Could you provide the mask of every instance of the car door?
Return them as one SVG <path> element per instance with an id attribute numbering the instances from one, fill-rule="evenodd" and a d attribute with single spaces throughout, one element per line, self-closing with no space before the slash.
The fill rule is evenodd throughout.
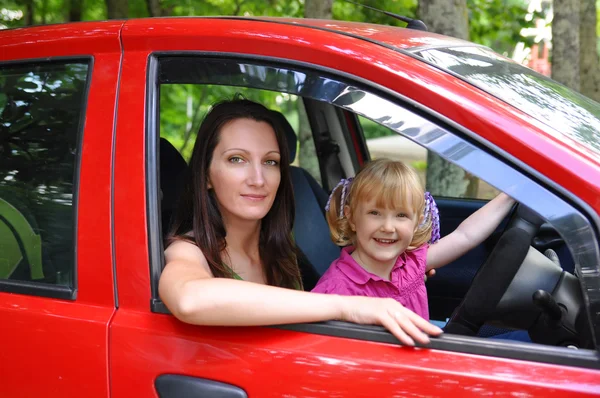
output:
<path id="1" fill-rule="evenodd" d="M 182 397 L 211 395 L 276 397 L 287 396 L 478 396 L 482 394 L 526 394 L 538 396 L 590 395 L 597 392 L 598 358 L 594 350 L 573 351 L 564 348 L 451 336 L 434 339 L 428 348 L 401 347 L 392 336 L 380 327 L 335 322 L 267 327 L 211 327 L 183 324 L 168 313 L 156 293 L 163 260 L 158 170 L 159 160 L 160 91 L 163 85 L 225 85 L 256 88 L 303 96 L 378 119 L 372 110 L 391 110 L 407 117 L 409 128 L 417 115 L 384 96 L 356 88 L 348 74 L 355 73 L 375 83 L 398 78 L 392 68 L 376 66 L 363 56 L 369 47 L 359 40 L 304 27 L 263 21 L 215 19 L 159 19 L 127 22 L 123 30 L 124 57 L 119 94 L 114 183 L 116 272 L 119 308 L 110 326 L 110 366 L 111 392 L 114 397 L 138 396 Z M 375 45 L 370 51 L 384 62 L 400 62 L 396 54 Z M 429 122 L 419 129 L 441 128 Z M 350 161 L 343 165 L 351 172 L 353 165 Z"/>
<path id="2" fill-rule="evenodd" d="M 119 31 L 122 21 L 19 29 L 0 32 L 0 181 L 0 316 L 2 320 L 0 360 L 0 395 L 8 397 L 60 396 L 65 397 L 109 397 L 108 363 L 108 325 L 115 310 L 111 232 L 111 157 L 113 122 L 120 58 Z"/>

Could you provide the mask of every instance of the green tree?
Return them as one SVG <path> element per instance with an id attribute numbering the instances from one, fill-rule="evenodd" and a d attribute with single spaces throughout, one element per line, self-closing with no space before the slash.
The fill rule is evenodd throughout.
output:
<path id="1" fill-rule="evenodd" d="M 596 0 L 554 0 L 554 15 L 552 23 L 552 78 L 577 91 L 595 100 L 600 102 L 600 62 L 598 54 L 597 17 Z"/>
<path id="2" fill-rule="evenodd" d="M 531 38 L 527 39 L 521 35 L 521 29 L 534 27 L 536 15 L 531 19 L 527 19 L 527 2 L 523 0 L 467 0 L 469 27 L 469 40 L 489 47 L 493 49 L 497 52 L 508 56 L 512 53 L 518 42 L 525 42 L 529 45 L 533 44 Z"/>
<path id="3" fill-rule="evenodd" d="M 463 39 L 468 39 L 469 31 L 469 22 L 467 16 L 467 5 L 466 0 L 419 0 L 418 14 L 430 31 Z M 469 182 L 465 177 L 464 170 L 450 163 L 433 152 L 428 151 L 426 181 L 427 189 L 434 195 L 457 197 L 465 195 Z M 478 189 L 474 185 L 473 190 Z M 474 180 L 473 185 L 477 184 Z"/>

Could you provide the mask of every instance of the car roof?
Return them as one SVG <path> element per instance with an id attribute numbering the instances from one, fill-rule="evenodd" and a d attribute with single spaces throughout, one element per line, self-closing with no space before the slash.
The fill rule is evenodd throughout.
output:
<path id="1" fill-rule="evenodd" d="M 358 22 L 317 19 L 293 18 L 259 17 L 261 18 L 247 18 L 252 19 L 297 25 L 323 30 L 329 31 L 361 39 L 372 42 L 399 50 L 413 50 L 417 48 L 441 47 L 455 46 L 459 45 L 464 46 L 480 46 L 471 42 L 455 38 L 434 33 L 401 27 Z"/>
<path id="2" fill-rule="evenodd" d="M 299 18 L 271 17 L 208 16 L 207 16 L 188 17 L 138 18 L 132 20 L 184 19 L 194 18 L 201 19 L 231 19 L 268 22 L 306 27 L 344 35 L 368 41 L 398 50 L 412 50 L 419 48 L 458 46 L 480 46 L 471 42 L 451 37 L 424 31 L 394 26 L 381 25 L 369 23 L 334 20 Z M 123 20 L 111 20 L 109 21 L 93 21 L 71 22 L 43 25 L 38 25 L 0 30 L 0 35 L 10 35 L 17 30 L 21 32 L 41 29 L 60 30 L 66 31 L 70 28 L 76 28 L 92 31 L 97 27 L 103 27 L 110 22 L 127 22 Z"/>

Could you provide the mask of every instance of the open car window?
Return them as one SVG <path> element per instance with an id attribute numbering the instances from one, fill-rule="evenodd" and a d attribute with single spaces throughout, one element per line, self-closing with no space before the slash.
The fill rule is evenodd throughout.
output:
<path id="1" fill-rule="evenodd" d="M 392 99 L 364 81 L 300 65 L 290 65 L 255 59 L 232 59 L 202 56 L 158 56 L 150 62 L 157 79 L 149 82 L 150 104 L 157 104 L 157 93 L 168 85 L 210 85 L 268 90 L 301 98 L 307 103 L 315 101 L 349 114 L 359 116 L 400 136 L 426 151 L 433 152 L 485 182 L 493 189 L 505 192 L 539 217 L 565 242 L 578 267 L 577 287 L 584 295 L 585 311 L 590 317 L 592 333 L 598 333 L 596 314 L 600 313 L 600 300 L 585 293 L 598 282 L 594 278 L 600 270 L 600 252 L 591 222 L 582 210 L 586 207 L 575 198 L 569 203 L 549 190 L 561 191 L 539 175 L 536 180 L 527 176 L 537 174 L 491 145 L 485 151 L 464 138 L 474 132 L 462 131 L 459 126 L 452 130 L 436 120 L 436 115 L 417 114 L 409 109 L 410 101 L 398 95 Z M 433 347 L 466 352 L 522 358 L 528 352 L 535 358 L 580 358 L 585 355 L 586 350 L 575 351 L 566 349 L 544 350 L 533 345 L 515 348 L 505 343 L 482 343 L 479 339 L 450 338 Z M 289 326 L 296 329 L 312 332 L 363 338 L 367 340 L 390 342 L 394 339 L 380 328 L 331 322 L 326 325 Z M 156 293 L 162 262 L 162 247 L 159 228 L 150 228 L 153 311 L 164 311 Z M 148 149 L 154 151 L 158 140 L 157 127 L 163 116 L 156 115 L 156 107 L 150 107 Z M 345 133 L 338 131 L 339 137 L 335 142 L 343 153 L 360 144 L 363 137 L 351 132 L 349 140 L 342 139 Z M 148 178 L 150 182 L 148 194 L 150 202 L 154 201 L 156 208 L 160 207 L 159 197 L 152 187 L 158 186 L 155 164 L 150 164 Z M 354 164 L 356 173 L 359 164 L 340 161 L 343 172 L 348 174 L 348 166 Z M 329 169 L 320 155 L 320 168 Z M 590 354 L 587 360 L 595 361 L 595 354 Z M 157 161 L 155 157 L 149 156 L 149 162 Z"/>
<path id="2" fill-rule="evenodd" d="M 434 195 L 452 198 L 479 199 L 491 200 L 499 194 L 498 190 L 488 184 L 482 179 L 460 169 L 459 184 L 453 183 L 453 186 L 435 190 L 432 188 L 437 188 L 431 178 L 432 176 L 428 166 L 431 159 L 429 151 L 420 145 L 390 129 L 360 115 L 358 118 L 371 159 L 384 157 L 389 159 L 402 161 L 412 167 L 418 174 L 421 179 L 421 183 L 426 190 L 434 192 Z M 438 193 L 441 189 L 443 194 Z"/>

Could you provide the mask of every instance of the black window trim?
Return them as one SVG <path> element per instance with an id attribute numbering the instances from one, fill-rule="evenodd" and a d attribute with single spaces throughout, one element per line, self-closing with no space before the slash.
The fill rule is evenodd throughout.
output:
<path id="1" fill-rule="evenodd" d="M 73 218 L 73 282 L 73 287 L 36 282 L 0 279 L 0 292 L 13 293 L 50 298 L 64 299 L 76 301 L 78 286 L 77 240 L 78 232 L 78 213 L 79 187 L 81 164 L 81 158 L 88 101 L 94 64 L 94 56 L 62 56 L 60 57 L 37 58 L 13 60 L 0 62 L 0 69 L 7 67 L 28 67 L 35 65 L 85 63 L 87 65 L 85 89 L 83 91 L 82 109 L 79 115 L 77 141 L 77 155 L 75 161 L 73 177 L 73 200 L 72 204 Z"/>
<path id="2" fill-rule="evenodd" d="M 526 164 L 462 126 L 442 115 L 400 94 L 360 77 L 317 65 L 296 61 L 264 56 L 232 53 L 197 51 L 162 51 L 149 54 L 148 77 L 154 77 L 147 81 L 146 149 L 157 144 L 159 137 L 157 125 L 158 115 L 158 106 L 150 107 L 158 100 L 158 64 L 161 57 L 189 56 L 225 60 L 232 62 L 260 62 L 266 65 L 273 65 L 325 74 L 337 80 L 367 89 L 402 106 L 408 110 L 447 129 L 452 133 L 487 152 L 503 159 L 524 176 L 540 184 L 584 214 L 594 229 L 597 239 L 600 220 L 591 207 L 577 197 Z M 471 337 L 444 335 L 433 339 L 429 348 L 448 351 L 572 366 L 596 369 L 600 369 L 600 355 L 598 351 L 590 350 L 576 350 L 525 343 L 509 342 Z M 352 324 L 344 322 L 328 321 L 328 322 L 272 326 L 277 328 L 330 336 L 350 338 L 369 341 L 377 341 L 394 344 L 400 344 L 389 332 L 378 326 Z M 162 244 L 161 232 L 157 221 L 153 223 L 156 229 L 148 228 L 149 244 L 149 262 L 152 292 L 150 310 L 156 313 L 167 314 L 171 313 L 157 295 L 158 279 L 163 266 L 164 257 L 161 252 Z M 148 152 L 146 157 L 147 163 L 147 193 L 148 204 L 153 203 L 157 212 L 149 215 L 148 220 L 158 219 L 159 205 L 158 188 L 158 159 L 155 152 Z"/>
<path id="3" fill-rule="evenodd" d="M 161 188 L 159 174 L 159 156 L 160 122 L 159 118 L 160 94 L 160 85 L 158 81 L 158 59 L 151 53 L 148 57 L 147 77 L 146 116 L 145 146 L 146 152 L 146 181 L 147 211 L 147 232 L 149 239 L 149 246 L 151 297 L 151 306 L 153 313 L 155 307 L 164 309 L 168 311 L 158 296 L 158 281 L 164 266 L 163 244 L 161 231 L 162 227 L 159 221 L 161 214 L 160 198 L 158 194 Z"/>

